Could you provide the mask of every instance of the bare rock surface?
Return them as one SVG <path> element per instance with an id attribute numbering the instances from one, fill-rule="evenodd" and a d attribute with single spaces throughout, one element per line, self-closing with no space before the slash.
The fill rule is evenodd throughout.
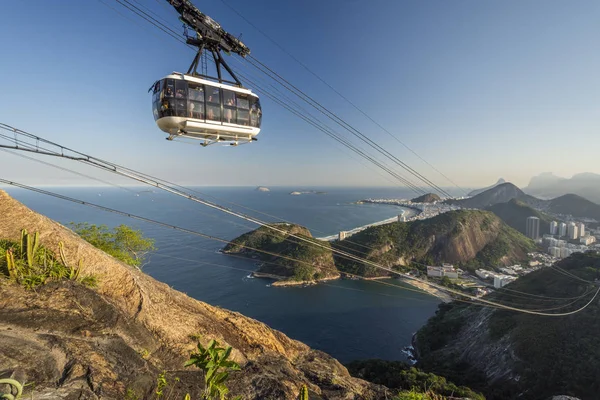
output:
<path id="1" fill-rule="evenodd" d="M 52 251 L 58 252 L 58 242 L 63 242 L 68 260 L 73 263 L 83 259 L 83 274 L 95 274 L 100 282 L 94 290 L 69 281 L 51 283 L 32 291 L 27 291 L 4 278 L 0 278 L 0 377 L 12 376 L 22 381 L 35 383 L 35 399 L 123 399 L 128 390 L 140 398 L 152 398 L 158 374 L 165 370 L 172 389 L 172 398 L 182 398 L 187 392 L 197 399 L 203 385 L 203 374 L 194 368 L 183 369 L 183 364 L 195 347 L 195 337 L 205 344 L 213 338 L 234 348 L 233 356 L 243 370 L 232 373 L 228 384 L 232 395 L 242 395 L 244 399 L 294 399 L 303 383 L 309 387 L 312 399 L 384 399 L 389 393 L 387 389 L 350 376 L 347 370 L 336 360 L 324 353 L 313 349 L 254 319 L 198 301 L 124 264 L 89 244 L 64 226 L 27 208 L 0 190 L 0 238 L 17 240 L 23 227 L 31 232 L 39 231 L 41 244 Z"/>

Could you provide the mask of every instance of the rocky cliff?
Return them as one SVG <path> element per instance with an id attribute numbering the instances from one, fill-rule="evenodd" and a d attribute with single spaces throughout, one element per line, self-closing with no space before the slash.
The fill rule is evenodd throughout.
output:
<path id="1" fill-rule="evenodd" d="M 83 274 L 95 274 L 100 281 L 96 290 L 71 282 L 55 282 L 41 287 L 35 291 L 27 291 L 0 274 L 0 377 L 13 376 L 22 381 L 34 384 L 36 398 L 89 399 L 123 399 L 128 391 L 138 398 L 152 398 L 159 371 L 166 371 L 173 398 L 182 398 L 186 392 L 196 398 L 203 386 L 203 375 L 197 370 L 182 367 L 193 348 L 198 337 L 205 345 L 211 338 L 234 348 L 233 356 L 242 366 L 241 371 L 232 373 L 228 385 L 233 395 L 242 395 L 244 399 L 293 399 L 303 384 L 307 384 L 314 399 L 384 399 L 387 389 L 351 377 L 343 366 L 333 358 L 288 337 L 251 318 L 195 300 L 118 261 L 87 243 L 67 228 L 31 210 L 0 190 L 0 238 L 17 240 L 22 228 L 40 233 L 41 244 L 57 253 L 59 242 L 63 241 L 68 259 L 84 261 Z"/>
<path id="2" fill-rule="evenodd" d="M 418 365 L 426 370 L 446 376 L 453 381 L 482 391 L 489 400 L 514 398 L 544 400 L 557 393 L 588 399 L 596 399 L 600 390 L 600 339 L 597 334 L 600 329 L 600 309 L 598 297 L 585 308 L 570 315 L 549 317 L 485 307 L 455 303 L 442 305 L 436 315 L 417 333 L 417 347 L 420 357 Z M 593 299 L 599 287 L 594 283 L 600 276 L 600 254 L 585 253 L 573 255 L 557 264 L 558 268 L 545 268 L 525 276 L 510 284 L 508 288 L 521 293 L 498 291 L 486 298 L 514 307 L 549 313 L 567 313 L 579 310 Z"/>

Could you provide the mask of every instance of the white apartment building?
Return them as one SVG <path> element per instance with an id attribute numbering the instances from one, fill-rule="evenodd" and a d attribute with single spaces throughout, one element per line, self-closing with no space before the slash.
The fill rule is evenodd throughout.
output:
<path id="1" fill-rule="evenodd" d="M 559 225 L 558 229 L 558 233 L 560 237 L 565 236 L 566 236 L 567 232 L 567 227 L 566 223 L 562 222 Z"/>

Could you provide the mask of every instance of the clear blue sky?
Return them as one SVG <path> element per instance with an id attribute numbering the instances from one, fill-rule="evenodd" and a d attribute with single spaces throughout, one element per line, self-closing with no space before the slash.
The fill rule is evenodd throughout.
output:
<path id="1" fill-rule="evenodd" d="M 325 1 L 227 0 L 231 5 L 458 184 L 467 187 L 490 184 L 501 177 L 524 186 L 531 176 L 547 170 L 566 177 L 582 171 L 599 172 L 600 116 L 600 1 L 381 1 L 329 0 Z M 0 14 L 2 93 L 0 100 L 0 121 L 75 148 L 180 183 L 206 185 L 392 185 L 371 167 L 367 168 L 331 140 L 265 98 L 263 129 L 257 143 L 235 148 L 213 146 L 204 148 L 168 142 L 153 121 L 149 88 L 153 82 L 173 70 L 186 71 L 194 53 L 111 0 L 101 0 L 128 18 L 123 17 L 100 1 L 32 0 L 4 3 Z M 450 184 L 349 106 L 218 0 L 195 0 L 195 4 L 233 34 L 241 33 L 252 54 L 352 123 L 390 151 L 441 186 Z M 0 152 L 2 177 L 35 184 L 80 184 L 86 181 Z M 160 0 L 137 0 L 181 31 L 176 12 Z M 87 172 L 76 164 L 61 164 Z"/>

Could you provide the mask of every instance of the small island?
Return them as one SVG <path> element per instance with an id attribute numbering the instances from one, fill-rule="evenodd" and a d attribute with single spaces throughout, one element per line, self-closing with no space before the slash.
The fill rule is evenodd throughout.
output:
<path id="1" fill-rule="evenodd" d="M 266 187 L 260 186 L 255 189 L 256 191 L 265 192 L 270 192 L 270 189 Z"/>
<path id="2" fill-rule="evenodd" d="M 275 279 L 273 286 L 284 286 L 314 284 L 319 281 L 338 279 L 340 274 L 335 265 L 333 254 L 330 243 L 319 241 L 313 238 L 310 232 L 307 228 L 297 225 L 285 223 L 277 223 L 261 227 L 253 231 L 246 233 L 235 239 L 223 249 L 223 254 L 236 254 L 261 260 L 259 268 L 253 275 L 257 277 Z M 265 252 L 259 252 L 252 249 L 257 249 Z"/>
<path id="3" fill-rule="evenodd" d="M 322 195 L 327 194 L 327 192 L 321 191 L 310 190 L 308 191 L 294 191 L 290 192 L 290 195 L 296 195 L 309 194 L 313 194 Z"/>

